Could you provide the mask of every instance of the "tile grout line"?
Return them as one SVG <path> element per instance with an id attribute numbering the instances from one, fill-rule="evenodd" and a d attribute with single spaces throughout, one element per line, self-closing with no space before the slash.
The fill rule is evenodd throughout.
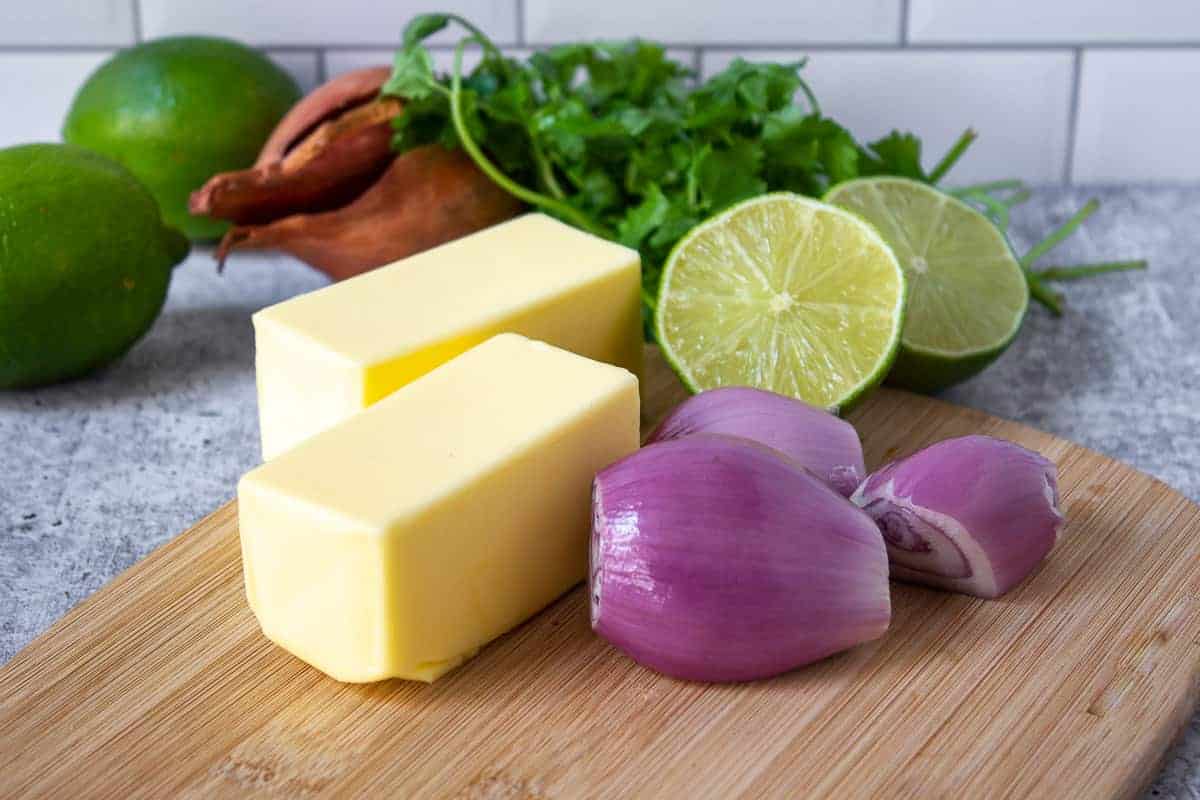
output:
<path id="1" fill-rule="evenodd" d="M 328 81 L 328 74 L 327 51 L 323 48 L 316 50 L 317 66 L 317 78 L 318 86 L 322 85 Z"/>
<path id="2" fill-rule="evenodd" d="M 132 20 L 134 31 L 134 43 L 140 43 L 144 41 L 144 31 L 141 4 L 140 0 L 130 0 Z"/>
<path id="3" fill-rule="evenodd" d="M 901 0 L 900 5 L 900 47 L 906 47 L 909 45 L 909 20 L 911 0 Z"/>
<path id="4" fill-rule="evenodd" d="M 817 52 L 950 52 L 966 54 L 1003 52 L 1026 53 L 1075 51 L 1081 49 L 1104 51 L 1154 50 L 1183 50 L 1200 52 L 1200 41 L 1176 42 L 1116 43 L 1047 42 L 1033 43 L 912 43 L 902 46 L 896 43 L 841 43 L 817 42 L 750 43 L 695 41 L 668 41 L 661 44 L 670 49 L 691 49 L 702 48 L 707 51 L 786 52 L 801 50 Z M 285 52 L 327 50 L 354 52 L 377 50 L 395 51 L 396 43 L 391 41 L 334 43 L 316 41 L 281 43 L 246 41 L 247 45 L 261 49 Z M 114 44 L 0 44 L 0 52 L 16 53 L 27 52 L 95 52 L 113 50 Z M 501 48 L 529 47 L 546 48 L 574 42 L 549 41 L 535 43 L 497 42 Z M 448 44 L 433 44 L 428 47 L 435 51 L 452 51 L 455 46 Z"/>
<path id="5" fill-rule="evenodd" d="M 515 0 L 514 6 L 515 12 L 516 31 L 515 35 L 517 46 L 522 48 L 526 43 L 525 20 L 525 4 L 524 0 Z"/>
<path id="6" fill-rule="evenodd" d="M 1074 174 L 1075 153 L 1077 144 L 1082 72 L 1083 47 L 1077 47 L 1074 52 L 1073 61 L 1073 74 L 1072 89 L 1069 101 L 1068 112 L 1066 149 L 1062 177 L 1063 184 L 1069 186 L 1073 184 Z"/>
<path id="7" fill-rule="evenodd" d="M 695 73 L 695 80 L 699 83 L 703 83 L 703 77 L 702 72 L 704 51 L 704 47 L 695 47 L 693 51 L 692 59 L 693 63 L 693 69 Z"/>

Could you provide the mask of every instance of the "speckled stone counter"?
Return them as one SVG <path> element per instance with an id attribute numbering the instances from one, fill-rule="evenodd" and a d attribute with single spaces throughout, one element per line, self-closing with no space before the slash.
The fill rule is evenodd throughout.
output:
<path id="1" fill-rule="evenodd" d="M 149 335 L 119 363 L 90 378 L 43 390 L 0 394 L 0 664 L 80 600 L 233 495 L 238 477 L 258 460 L 251 312 L 324 283 L 320 276 L 291 259 L 270 256 L 234 257 L 223 275 L 217 275 L 208 251 L 199 251 L 177 269 L 165 311 Z M 1016 344 L 986 373 L 947 393 L 945 398 L 1030 424 L 1126 461 L 1200 501 L 1200 188 L 1044 190 L 1017 214 L 1013 234 L 1020 251 L 1096 194 L 1105 205 L 1080 234 L 1052 255 L 1056 263 L 1140 257 L 1151 259 L 1151 272 L 1108 277 L 1066 285 L 1070 305 L 1065 317 L 1057 321 L 1035 305 Z M 1147 796 L 1161 798 L 1200 798 L 1200 716 L 1196 717 Z"/>

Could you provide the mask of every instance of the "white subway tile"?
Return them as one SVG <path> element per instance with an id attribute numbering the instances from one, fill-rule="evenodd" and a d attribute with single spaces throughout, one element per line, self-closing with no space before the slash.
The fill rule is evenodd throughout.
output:
<path id="1" fill-rule="evenodd" d="M 0 147 L 27 142 L 60 141 L 62 124 L 76 91 L 84 81 L 111 53 L 106 52 L 38 53 L 0 53 L 0 75 L 20 76 L 20 80 L 0 80 L 0 109 L 19 109 L 21 113 L 6 113 L 0 116 Z"/>
<path id="2" fill-rule="evenodd" d="M 135 39 L 131 0 L 20 0 L 3 0 L 0 4 L 0 45 L 40 45 L 51 44 L 74 45 L 120 45 L 130 43 Z"/>
<path id="3" fill-rule="evenodd" d="M 295 50 L 275 51 L 267 50 L 267 56 L 291 75 L 296 81 L 303 92 L 307 93 L 319 83 L 319 77 L 318 56 L 316 51 L 306 51 Z"/>
<path id="4" fill-rule="evenodd" d="M 909 0 L 909 40 L 918 43 L 1047 43 L 1180 42 L 1200 40 L 1200 7 L 1195 0 L 1005 0 Z"/>
<path id="5" fill-rule="evenodd" d="M 326 50 L 324 56 L 327 79 L 341 74 L 362 68 L 380 66 L 391 66 L 395 50 L 381 49 L 335 50 Z"/>
<path id="6" fill-rule="evenodd" d="M 1171 182 L 1200 180 L 1200 109 L 1192 100 L 1200 81 L 1200 50 L 1153 50 L 1086 51 L 1083 56 L 1075 150 L 1072 174 L 1076 183 L 1138 181 Z"/>
<path id="7" fill-rule="evenodd" d="M 430 10 L 428 2 L 381 2 L 377 0 L 338 0 L 332 3 L 313 0 L 206 0 L 202 2 L 181 2 L 177 0 L 141 0 L 143 29 L 146 38 L 185 33 L 202 33 L 222 35 L 261 45 L 376 44 L 384 46 L 399 42 L 404 27 L 415 14 Z M 516 41 L 516 0 L 445 0 L 435 4 L 439 9 L 462 14 L 499 43 L 511 43 Z M 463 33 L 453 27 L 430 41 L 455 42 Z"/>
<path id="8" fill-rule="evenodd" d="M 58 141 L 61 137 L 61 126 L 76 92 L 93 71 L 113 54 L 109 51 L 90 52 L 0 52 L 0 75 L 20 75 L 21 81 L 0 81 L 0 108 L 18 109 L 22 112 L 0 115 L 0 147 L 31 141 Z M 267 54 L 292 75 L 305 92 L 317 83 L 316 53 L 290 52 Z"/>
<path id="9" fill-rule="evenodd" d="M 560 42 L 581 39 L 638 37 L 674 43 L 705 44 L 895 43 L 899 40 L 900 0 L 841 0 L 835 3 L 824 0 L 671 0 L 606 0 L 602 2 L 564 2 L 560 0 L 525 0 L 525 34 L 527 43 Z"/>
<path id="10" fill-rule="evenodd" d="M 1064 51 L 822 51 L 812 52 L 803 73 L 818 98 L 824 113 L 845 125 L 861 141 L 870 141 L 894 129 L 909 130 L 923 138 L 925 166 L 930 169 L 965 129 L 972 126 L 980 136 L 949 176 L 949 184 L 1004 178 L 1019 178 L 1034 182 L 1059 182 L 1064 171 L 1072 75 L 1072 55 Z M 705 53 L 703 74 L 710 75 L 723 67 L 737 54 L 712 50 Z M 804 53 L 755 51 L 743 54 L 748 60 L 794 61 Z"/>
<path id="11" fill-rule="evenodd" d="M 395 50 L 387 49 L 371 49 L 367 50 L 330 50 L 326 52 L 326 68 L 328 76 L 332 77 L 355 69 L 392 64 Z M 430 48 L 436 70 L 449 72 L 452 68 L 454 49 L 445 47 Z M 471 48 L 464 53 L 464 69 L 469 71 L 477 65 L 480 59 L 480 51 L 476 48 Z M 504 48 L 505 55 L 525 59 L 531 51 L 519 48 Z"/>
<path id="12" fill-rule="evenodd" d="M 326 50 L 326 70 L 329 78 L 359 68 L 391 64 L 395 51 L 384 49 Z M 436 69 L 448 72 L 452 69 L 454 49 L 443 46 L 430 49 Z M 680 48 L 667 48 L 667 55 L 690 69 L 694 64 L 695 54 L 693 50 Z M 503 48 L 503 52 L 510 58 L 527 59 L 535 50 L 531 48 Z M 464 68 L 469 71 L 479 63 L 479 50 L 473 49 L 464 53 Z"/>

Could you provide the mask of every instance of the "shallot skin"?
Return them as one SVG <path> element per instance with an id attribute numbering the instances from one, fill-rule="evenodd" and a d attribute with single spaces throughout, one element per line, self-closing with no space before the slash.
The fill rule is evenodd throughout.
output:
<path id="1" fill-rule="evenodd" d="M 596 633 L 646 667 L 680 679 L 716 682 L 749 681 L 779 674 L 883 635 L 891 619 L 886 552 L 878 530 L 870 519 L 814 475 L 772 449 L 745 439 L 712 434 L 698 434 L 649 446 L 601 471 L 594 481 L 590 576 L 592 626 Z"/>
<path id="2" fill-rule="evenodd" d="M 462 150 L 448 150 L 438 145 L 426 145 L 397 156 L 371 187 L 344 207 L 319 213 L 290 215 L 263 225 L 237 226 L 228 231 L 214 255 L 221 264 L 233 250 L 276 249 L 288 252 L 338 281 L 457 239 L 514 217 L 523 209 L 523 204 L 485 176 Z"/>
<path id="3" fill-rule="evenodd" d="M 521 202 L 488 178 L 461 149 L 451 150 L 431 144 L 396 155 L 391 147 L 394 119 L 403 112 L 402 100 L 379 94 L 393 69 L 382 66 L 359 70 L 333 78 L 297 103 L 275 129 L 252 168 L 213 176 L 190 199 L 190 212 L 236 222 L 223 238 L 215 253 L 219 267 L 234 250 L 275 249 L 290 253 L 336 280 L 345 279 L 472 233 L 516 216 L 524 207 Z"/>
<path id="4" fill-rule="evenodd" d="M 288 111 L 267 140 L 254 165 L 248 169 L 216 174 L 190 196 L 189 209 L 192 214 L 210 216 L 243 225 L 261 224 L 296 213 L 313 213 L 344 205 L 370 186 L 393 159 L 391 119 L 401 113 L 401 103 L 394 98 L 379 99 L 379 91 L 392 72 L 388 66 L 359 69 L 336 77 L 309 93 Z M 374 112 L 367 119 L 353 119 L 363 110 Z"/>
<path id="5" fill-rule="evenodd" d="M 743 386 L 729 386 L 704 391 L 687 399 L 666 416 L 649 437 L 648 443 L 674 439 L 700 432 L 723 434 L 743 437 L 777 449 L 814 473 L 845 497 L 849 497 L 866 476 L 862 447 L 857 433 L 852 425 L 829 412 L 796 399 L 765 390 Z"/>
<path id="6" fill-rule="evenodd" d="M 336 76 L 307 94 L 285 115 L 264 145 L 254 166 L 262 166 L 282 160 L 290 149 L 307 133 L 314 129 L 322 122 L 348 109 L 376 98 L 392 72 L 392 66 L 380 65 L 355 70 Z"/>
<path id="7" fill-rule="evenodd" d="M 887 542 L 893 578 L 986 598 L 1000 597 L 1022 581 L 1054 548 L 1063 527 L 1055 464 L 1039 454 L 1008 441 L 978 434 L 943 441 L 873 472 L 850 499 L 877 521 Z"/>

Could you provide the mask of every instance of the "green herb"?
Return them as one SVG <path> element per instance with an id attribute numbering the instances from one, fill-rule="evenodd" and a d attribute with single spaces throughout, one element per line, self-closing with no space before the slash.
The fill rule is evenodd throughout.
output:
<path id="1" fill-rule="evenodd" d="M 935 184 L 942 180 L 976 137 L 968 129 L 929 173 L 923 171 L 920 139 L 898 131 L 863 146 L 843 127 L 822 113 L 816 97 L 799 74 L 805 63 L 751 63 L 737 58 L 725 70 L 694 86 L 692 72 L 669 59 L 661 46 L 640 40 L 571 44 L 539 52 L 524 61 L 506 58 L 483 32 L 456 14 L 425 14 L 409 22 L 384 93 L 403 97 L 406 110 L 396 119 L 393 146 L 398 152 L 433 143 L 462 148 L 493 181 L 525 202 L 581 228 L 639 250 L 643 261 L 643 301 L 651 312 L 655 302 L 660 268 L 674 244 L 698 222 L 740 201 L 770 191 L 791 191 L 818 197 L 834 184 L 858 176 L 890 174 Z M 1029 195 L 1019 182 L 995 182 L 955 192 L 982 209 L 1001 229 L 1007 229 L 1010 209 Z M 1031 263 L 1073 231 L 1087 214 L 1082 212 L 1036 247 L 1024 261 L 1032 295 L 1059 314 L 1061 301 L 1043 282 L 1064 279 L 1063 268 L 1037 274 Z M 422 41 L 454 22 L 468 32 L 456 47 L 453 73 L 439 77 Z M 466 76 L 461 67 L 464 51 L 473 45 L 482 49 L 481 63 Z M 1071 278 L 1129 267 L 1071 268 Z"/>
<path id="2" fill-rule="evenodd" d="M 1067 266 L 1057 266 L 1039 270 L 1033 268 L 1036 262 L 1072 235 L 1099 207 L 1099 202 L 1093 198 L 1060 227 L 1052 231 L 1030 249 L 1020 260 L 1032 297 L 1057 317 L 1063 313 L 1062 296 L 1048 287 L 1045 282 L 1075 280 L 1113 272 L 1144 269 L 1149 265 L 1143 260 L 1103 262 L 1095 264 Z M 1028 200 L 1032 193 L 1020 180 L 1005 180 L 960 188 L 950 192 L 965 201 L 975 205 L 1007 234 L 1012 208 Z"/>

